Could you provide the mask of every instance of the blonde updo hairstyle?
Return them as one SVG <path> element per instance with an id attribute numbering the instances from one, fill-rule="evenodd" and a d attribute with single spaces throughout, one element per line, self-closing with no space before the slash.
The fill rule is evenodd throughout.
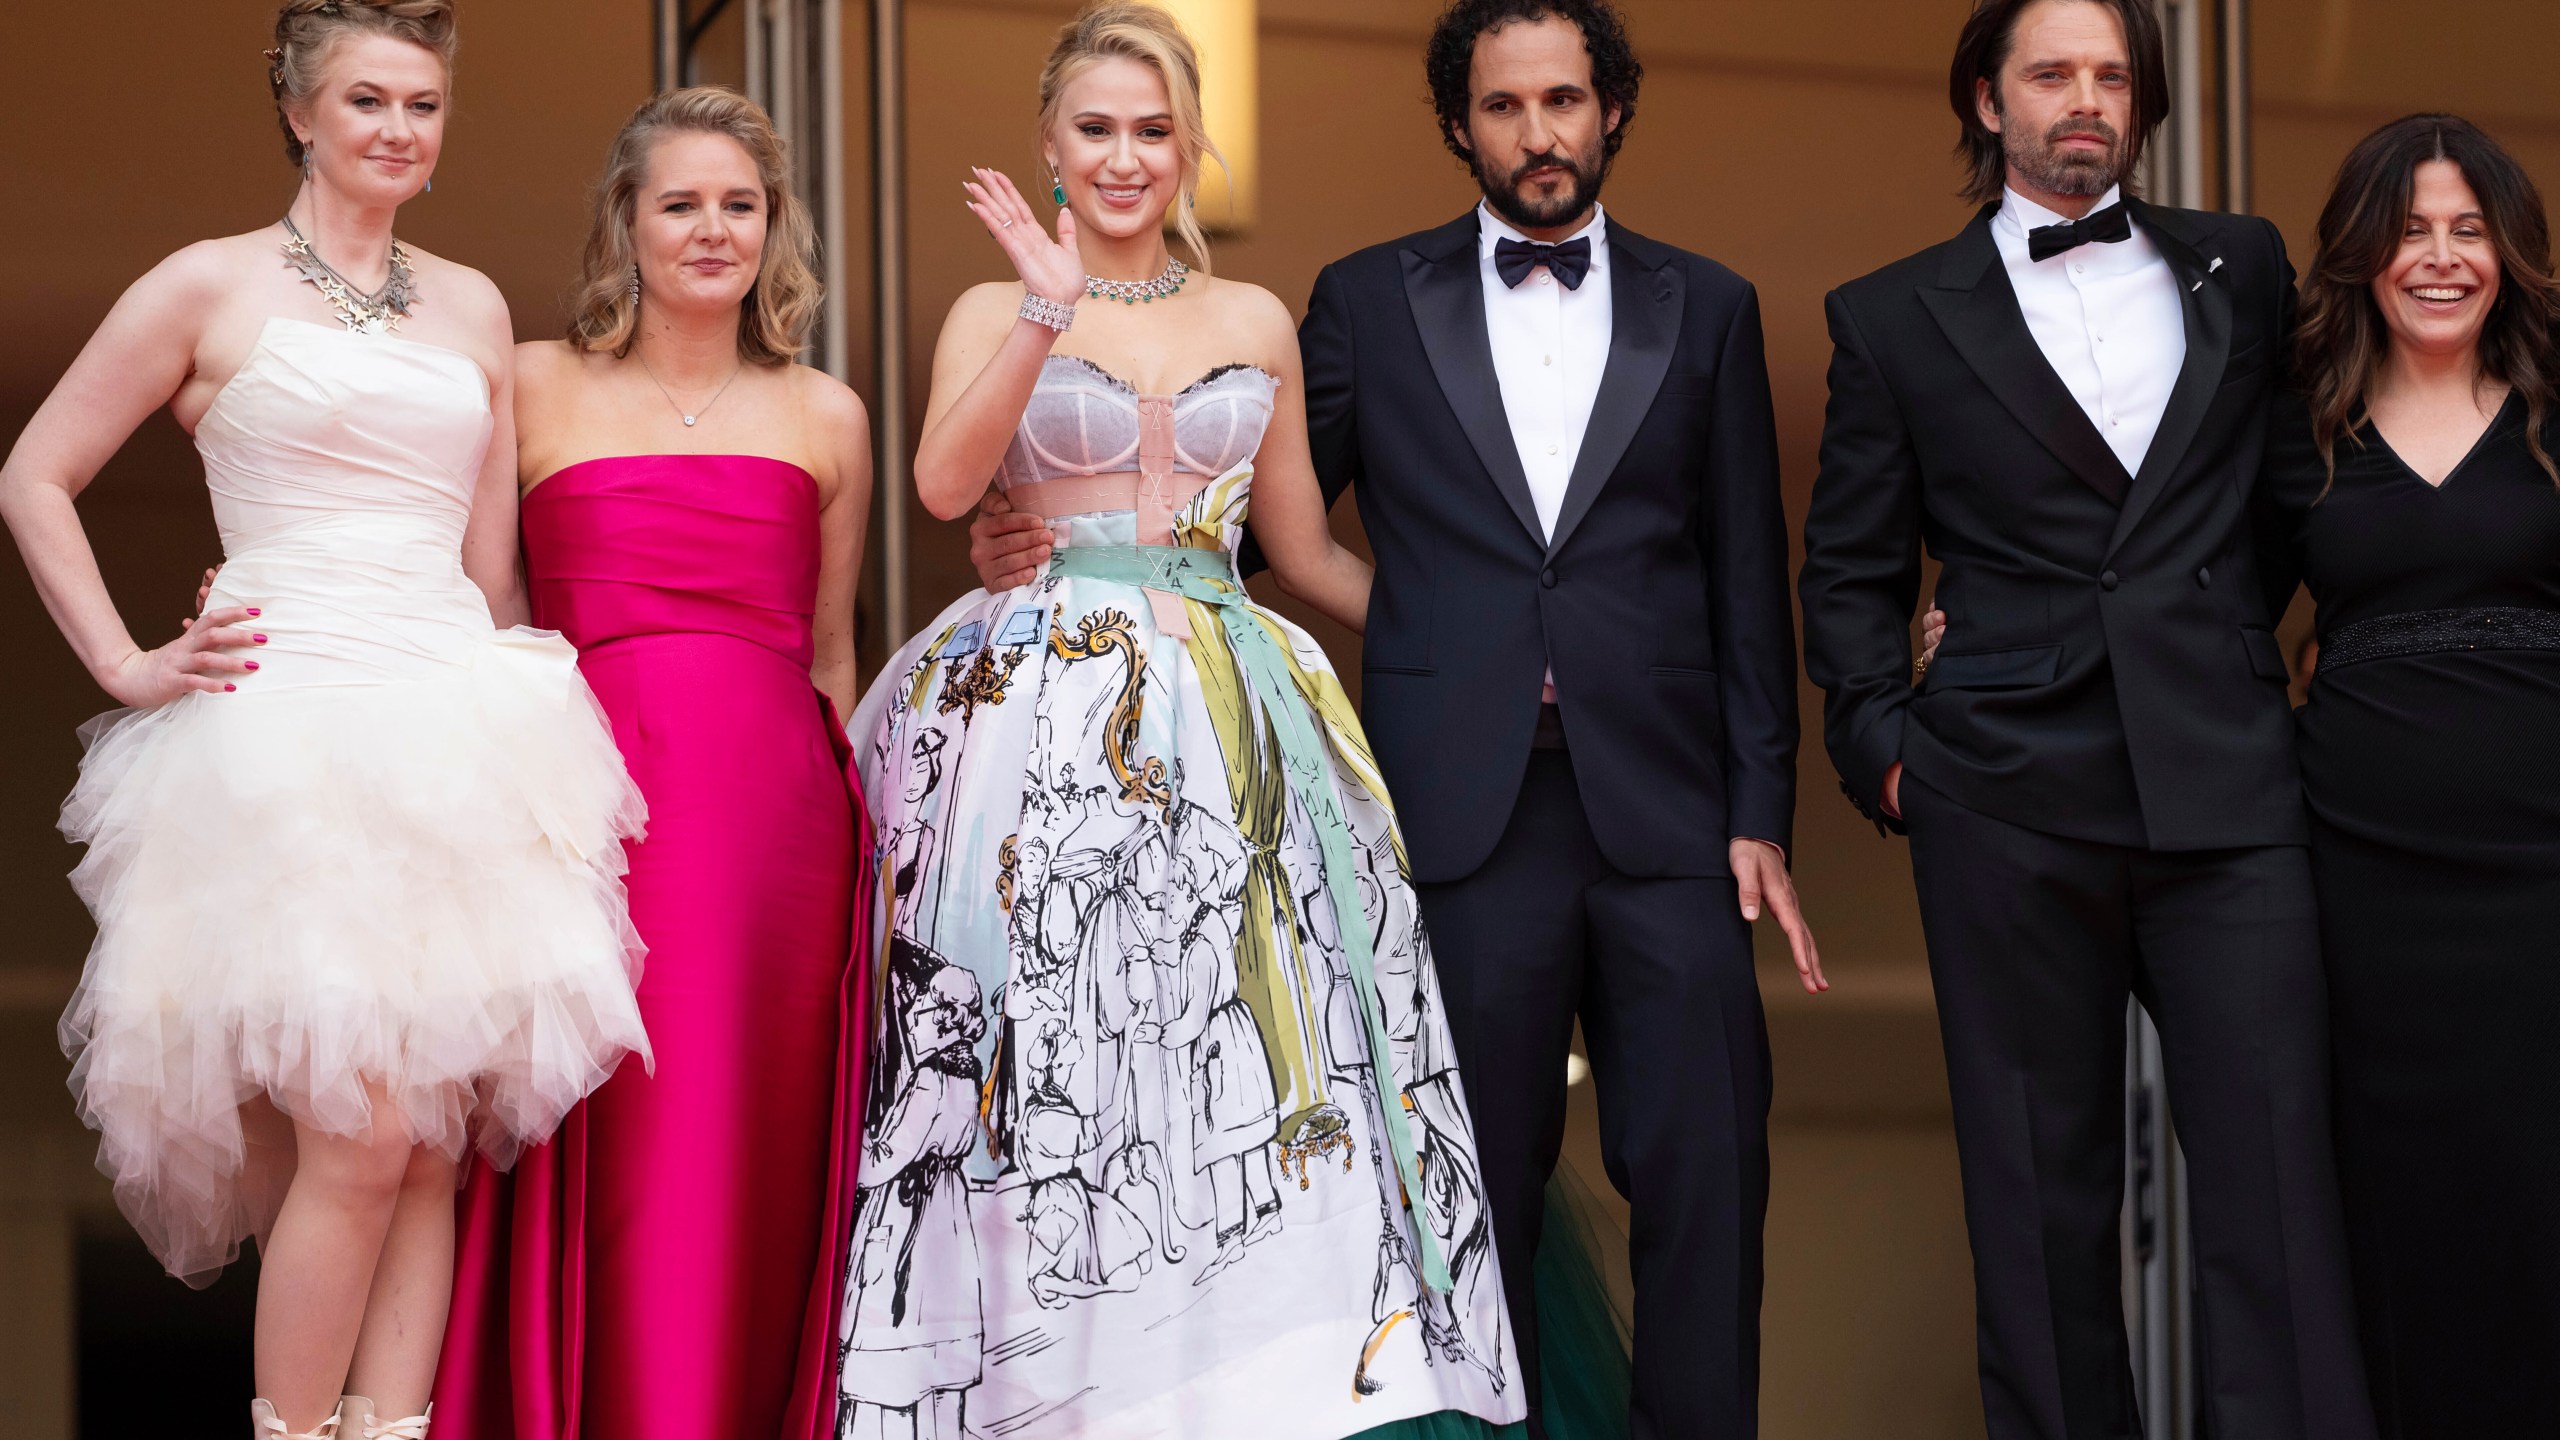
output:
<path id="1" fill-rule="evenodd" d="M 627 355 L 636 335 L 639 306 L 631 292 L 637 253 L 631 237 L 639 198 L 656 145 L 681 133 L 723 135 L 738 144 L 755 163 L 767 201 L 767 234 L 757 277 L 743 301 L 738 353 L 744 361 L 769 366 L 790 363 L 805 351 L 823 299 L 815 229 L 791 184 L 785 144 L 764 108 L 727 86 L 701 86 L 665 92 L 640 105 L 613 140 L 592 206 L 590 231 L 570 305 L 569 342 L 582 351 Z"/>
<path id="2" fill-rule="evenodd" d="M 1166 87 L 1181 166 L 1181 196 L 1174 213 L 1175 231 L 1196 258 L 1196 270 L 1209 272 L 1208 242 L 1196 215 L 1195 202 L 1205 162 L 1225 163 L 1209 137 L 1203 112 L 1199 63 L 1194 45 L 1171 15 L 1154 5 L 1128 0 L 1095 0 L 1060 31 L 1040 74 L 1039 159 L 1047 165 L 1045 147 L 1061 115 L 1063 92 L 1072 81 L 1100 63 L 1115 59 L 1133 60 L 1155 71 Z"/>
<path id="3" fill-rule="evenodd" d="M 274 26 L 275 47 L 267 52 L 268 76 L 288 159 L 298 167 L 305 163 L 305 147 L 293 130 L 291 113 L 307 105 L 320 89 L 330 53 L 346 39 L 376 34 L 413 43 L 436 55 L 450 78 L 458 49 L 455 0 L 283 0 Z"/>

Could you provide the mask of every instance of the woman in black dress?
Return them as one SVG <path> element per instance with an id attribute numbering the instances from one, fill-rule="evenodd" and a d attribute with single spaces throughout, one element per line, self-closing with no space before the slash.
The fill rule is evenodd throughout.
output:
<path id="1" fill-rule="evenodd" d="M 2298 732 L 2333 1017 L 2339 1162 L 2369 1375 L 2385 1440 L 2560 1435 L 2560 751 L 2560 379 L 2547 219 L 2531 180 L 2486 134 L 2454 117 L 2426 114 L 2386 125 L 2348 155 L 2323 214 L 2303 296 L 2295 356 L 2299 392 L 2273 425 L 2259 534 L 2279 614 L 2298 574 L 2315 598 L 2320 656 Z"/>

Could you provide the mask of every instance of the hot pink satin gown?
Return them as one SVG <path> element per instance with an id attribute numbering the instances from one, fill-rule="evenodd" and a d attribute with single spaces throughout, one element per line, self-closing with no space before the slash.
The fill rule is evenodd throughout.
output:
<path id="1" fill-rule="evenodd" d="M 536 622 L 567 634 L 649 808 L 648 837 L 631 851 L 631 915 L 649 949 L 638 1001 L 655 1053 L 654 1074 L 627 1064 L 509 1175 L 480 1169 L 465 1191 L 454 1306 L 434 1399 L 439 1440 L 812 1440 L 832 1432 L 832 1339 L 858 1137 L 864 979 L 855 915 L 868 913 L 869 830 L 839 724 L 811 683 L 812 615 L 819 565 L 817 483 L 797 466 L 759 457 L 639 456 L 583 461 L 554 474 L 526 496 L 521 521 Z"/>

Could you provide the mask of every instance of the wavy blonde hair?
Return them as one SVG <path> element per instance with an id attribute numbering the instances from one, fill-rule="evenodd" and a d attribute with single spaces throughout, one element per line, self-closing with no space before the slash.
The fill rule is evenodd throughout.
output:
<path id="1" fill-rule="evenodd" d="M 641 105 L 614 138 L 592 203 L 590 231 L 569 305 L 568 342 L 582 351 L 627 355 L 636 335 L 639 307 L 630 290 L 637 256 L 631 237 L 638 195 L 657 144 L 677 134 L 712 134 L 731 138 L 755 162 L 767 202 L 767 234 L 757 277 L 743 300 L 738 352 L 743 360 L 762 365 L 790 364 L 805 351 L 823 299 L 815 228 L 791 185 L 785 144 L 764 108 L 728 87 L 702 86 L 664 92 Z"/>
<path id="2" fill-rule="evenodd" d="M 307 104 L 319 90 L 330 51 L 350 37 L 380 35 L 413 43 L 437 55 L 450 79 L 458 50 L 455 0 L 283 0 L 274 24 L 275 47 L 265 53 L 267 74 L 289 160 L 298 167 L 305 162 L 305 147 L 293 130 L 289 112 Z"/>
<path id="3" fill-rule="evenodd" d="M 1177 233 L 1196 258 L 1198 271 L 1209 272 L 1208 242 L 1194 210 L 1204 162 L 1225 163 L 1208 135 L 1202 106 L 1199 62 L 1192 42 L 1171 15 L 1156 6 L 1131 0 L 1095 0 L 1060 30 L 1040 74 L 1038 137 L 1043 148 L 1059 119 L 1064 89 L 1081 74 L 1110 59 L 1129 59 L 1156 71 L 1167 89 L 1181 169 L 1181 201 L 1173 222 Z M 1036 152 L 1045 166 L 1046 153 Z"/>

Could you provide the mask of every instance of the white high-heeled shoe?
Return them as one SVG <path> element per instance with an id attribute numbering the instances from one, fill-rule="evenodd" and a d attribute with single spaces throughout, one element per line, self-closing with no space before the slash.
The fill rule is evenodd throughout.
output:
<path id="1" fill-rule="evenodd" d="M 338 1428 L 338 1440 L 426 1440 L 433 1408 L 431 1403 L 423 1414 L 386 1422 L 378 1420 L 374 1414 L 372 1401 L 364 1397 L 344 1396 L 335 1422 Z"/>
<path id="2" fill-rule="evenodd" d="M 315 1429 L 297 1434 L 290 1431 L 271 1403 L 261 1398 L 252 1401 L 253 1440 L 335 1440 L 340 1424 L 339 1418 L 333 1415 L 321 1421 Z"/>

